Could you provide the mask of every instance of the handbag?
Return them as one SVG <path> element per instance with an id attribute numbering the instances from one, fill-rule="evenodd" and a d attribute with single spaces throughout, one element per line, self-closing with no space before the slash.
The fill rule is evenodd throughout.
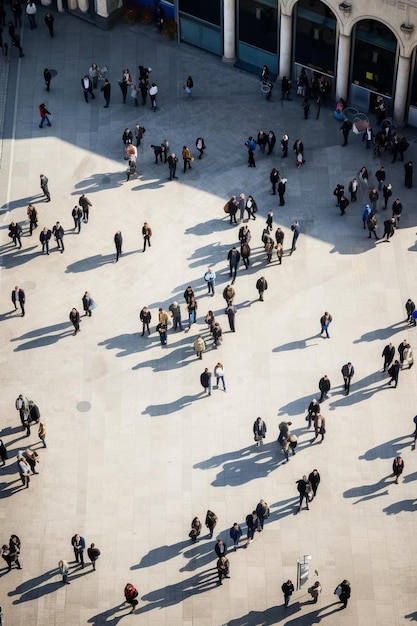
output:
<path id="1" fill-rule="evenodd" d="M 223 209 L 226 214 L 229 214 L 230 213 L 230 209 L 228 201 L 224 206 Z"/>

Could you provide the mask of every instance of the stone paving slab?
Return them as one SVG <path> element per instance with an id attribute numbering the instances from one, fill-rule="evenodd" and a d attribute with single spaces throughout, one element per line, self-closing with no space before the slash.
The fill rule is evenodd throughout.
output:
<path id="1" fill-rule="evenodd" d="M 7 624 L 118 624 L 128 611 L 120 605 L 128 579 L 140 588 L 139 612 L 128 619 L 150 625 L 232 626 L 278 624 L 305 626 L 325 618 L 330 625 L 401 625 L 416 618 L 413 551 L 415 502 L 413 453 L 410 448 L 416 383 L 414 370 L 401 372 L 398 390 L 388 389 L 380 371 L 382 346 L 416 336 L 404 323 L 404 300 L 414 296 L 416 214 L 413 191 L 404 190 L 402 164 L 391 165 L 383 155 L 387 175 L 406 206 L 400 228 L 390 244 L 370 242 L 362 228 L 361 205 L 365 191 L 341 218 L 331 193 L 337 181 L 347 182 L 365 163 L 373 174 L 379 166 L 356 136 L 342 152 L 339 126 L 328 109 L 318 119 L 303 120 L 300 99 L 289 103 L 262 99 L 257 78 L 225 65 L 206 52 L 162 40 L 152 28 L 121 25 L 106 33 L 64 14 L 56 16 L 56 36 L 52 41 L 42 29 L 23 32 L 24 60 L 12 59 L 7 98 L 2 171 L 1 280 L 3 309 L 0 326 L 3 393 L 1 398 L 2 436 L 13 457 L 24 445 L 39 446 L 35 432 L 23 439 L 13 402 L 20 391 L 37 401 L 48 428 L 48 450 L 41 449 L 40 475 L 32 478 L 30 489 L 21 491 L 13 460 L 0 470 L 3 505 L 0 510 L 3 541 L 13 532 L 22 538 L 22 569 L 0 577 L 0 596 Z M 188 544 L 189 521 L 210 508 L 218 514 L 217 536 L 227 539 L 233 521 L 242 523 L 261 497 L 271 505 L 271 518 L 249 549 L 230 554 L 231 579 L 216 587 L 214 540 Z M 230 227 L 221 208 L 228 196 L 243 191 L 254 195 L 261 211 L 252 223 L 252 267 L 236 279 L 237 333 L 229 333 L 221 292 L 229 280 L 225 256 L 237 239 L 237 227 Z M 40 227 L 60 220 L 66 229 L 65 254 L 40 255 L 38 232 L 24 237 L 22 251 L 11 250 L 6 231 L 11 219 L 25 220 L 27 203 L 33 199 L 40 214 Z M 292 157 L 257 155 L 257 169 L 248 169 L 244 140 L 261 128 L 304 139 L 307 163 L 298 171 Z M 158 112 L 122 104 L 117 82 L 121 68 L 143 64 L 151 66 L 160 90 Z M 168 334 L 168 346 L 161 348 L 155 329 L 158 308 L 178 299 L 186 316 L 182 293 L 190 283 L 198 297 L 198 323 L 188 332 Z M 206 140 L 206 155 L 184 176 L 178 167 L 178 181 L 168 182 L 167 166 L 154 165 L 150 144 L 168 137 L 178 155 L 184 143 L 192 148 L 201 133 Z M 268 209 L 274 209 L 274 223 L 283 227 L 289 249 L 292 219 L 301 219 L 302 230 L 296 254 L 267 267 L 260 237 Z M 296 558 L 311 553 L 311 574 L 317 568 L 324 591 L 317 605 L 310 605 L 306 588 L 297 591 L 286 614 L 282 607 L 281 582 L 296 578 Z M 71 587 L 62 587 L 56 569 L 59 558 L 72 559 L 70 538 L 77 531 L 103 551 L 95 571 L 71 569 Z M 317 395 L 317 381 L 326 371 L 333 382 L 330 397 L 323 407 L 327 429 L 325 444 L 311 446 L 304 418 L 308 402 Z M 79 81 L 93 60 L 108 66 L 113 90 L 110 108 L 104 111 L 101 97 L 85 105 Z M 139 176 L 126 184 L 121 132 L 138 121 L 148 129 L 139 151 Z M 192 346 L 197 333 L 207 334 L 203 316 L 212 307 L 225 332 L 223 345 L 196 361 Z M 310 511 L 294 516 L 297 479 L 317 466 L 323 479 Z M 203 365 L 212 369 L 218 360 L 226 365 L 227 394 L 214 388 L 211 398 L 201 397 L 199 379 Z M 290 418 L 299 440 L 298 454 L 285 465 L 276 443 L 277 423 Z M 80 335 L 73 337 L 67 314 L 73 305 L 80 308 L 83 291 L 89 290 L 98 304 L 91 319 L 83 318 Z M 93 201 L 89 224 L 73 235 L 71 210 L 82 191 Z M 269 193 L 269 173 L 273 164 L 288 178 L 287 204 L 281 209 Z M 10 314 L 9 293 L 16 283 L 27 291 L 27 315 L 23 319 Z M 332 589 L 346 576 L 354 589 L 347 610 L 339 612 Z M 254 448 L 251 428 L 257 414 L 267 419 L 268 435 L 263 449 Z M 350 396 L 342 396 L 340 368 L 349 359 L 357 369 Z M 152 335 L 141 339 L 138 313 L 145 303 L 152 309 Z M 45 98 L 54 115 L 52 129 L 38 129 L 38 105 Z M 394 455 L 405 458 L 405 481 L 395 486 L 389 476 Z M 326 308 L 333 316 L 330 341 L 318 337 L 318 319 Z M 217 271 L 216 296 L 209 299 L 202 277 L 209 264 Z M 50 179 L 51 204 L 40 202 L 38 182 L 42 169 Z M 152 248 L 142 254 L 140 228 L 145 219 L 153 228 Z M 43 91 L 42 71 L 46 65 L 58 70 L 49 95 Z M 114 265 L 113 234 L 121 228 L 124 239 L 122 259 Z M 256 279 L 264 273 L 270 285 L 263 304 L 257 301 Z M 182 86 L 189 73 L 195 80 L 194 100 L 185 104 Z"/>

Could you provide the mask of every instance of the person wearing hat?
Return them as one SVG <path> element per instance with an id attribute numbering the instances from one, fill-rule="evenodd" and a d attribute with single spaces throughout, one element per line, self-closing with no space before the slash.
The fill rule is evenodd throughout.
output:
<path id="1" fill-rule="evenodd" d="M 281 178 L 278 184 L 278 191 L 279 197 L 280 203 L 279 201 L 279 206 L 281 206 L 285 205 L 285 201 L 284 196 L 286 191 L 286 187 L 287 179 L 285 178 Z"/>

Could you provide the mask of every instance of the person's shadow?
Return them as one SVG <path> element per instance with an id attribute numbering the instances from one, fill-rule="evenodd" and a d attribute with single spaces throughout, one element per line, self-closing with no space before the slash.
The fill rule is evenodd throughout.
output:
<path id="1" fill-rule="evenodd" d="M 116 626 L 125 616 L 130 614 L 125 612 L 121 615 L 114 615 L 122 610 L 131 609 L 131 606 L 124 603 L 121 604 L 113 607 L 88 619 L 87 623 L 92 625 L 99 626 L 105 624 L 109 626 Z"/>

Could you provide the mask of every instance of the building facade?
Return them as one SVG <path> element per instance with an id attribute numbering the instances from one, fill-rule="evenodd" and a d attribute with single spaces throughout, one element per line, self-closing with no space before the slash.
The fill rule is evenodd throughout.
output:
<path id="1" fill-rule="evenodd" d="M 346 99 L 349 104 L 365 112 L 374 110 L 377 96 L 383 96 L 387 111 L 397 123 L 407 123 L 417 127 L 417 75 L 416 60 L 417 38 L 417 2 L 393 0 L 280 0 L 169 0 L 162 0 L 161 5 L 166 12 L 176 16 L 179 40 L 197 46 L 245 69 L 256 72 L 265 64 L 269 67 L 271 75 L 281 77 L 285 75 L 295 80 L 303 67 L 310 73 L 324 76 L 331 86 L 333 97 Z M 140 3 L 150 4 L 149 0 L 139 0 Z"/>

